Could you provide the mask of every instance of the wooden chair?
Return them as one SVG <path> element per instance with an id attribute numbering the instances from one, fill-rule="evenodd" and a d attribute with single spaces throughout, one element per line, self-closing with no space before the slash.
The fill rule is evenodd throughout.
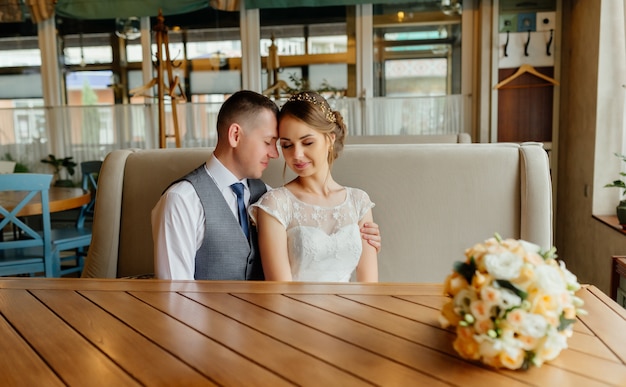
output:
<path id="1" fill-rule="evenodd" d="M 0 176 L 0 191 L 23 191 L 25 195 L 12 210 L 8 210 L 0 202 L 0 230 L 11 224 L 22 234 L 22 238 L 0 242 L 0 276 L 42 273 L 47 277 L 53 276 L 52 259 L 52 250 L 50 230 L 50 218 L 48 192 L 53 175 L 33 174 L 7 174 Z M 40 194 L 42 206 L 42 222 L 44 226 L 42 232 L 36 231 L 17 216 L 21 209 L 36 196 Z"/>

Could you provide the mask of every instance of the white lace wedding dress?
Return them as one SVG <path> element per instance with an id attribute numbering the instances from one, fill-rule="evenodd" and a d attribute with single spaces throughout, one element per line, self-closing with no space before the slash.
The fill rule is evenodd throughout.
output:
<path id="1" fill-rule="evenodd" d="M 340 204 L 333 207 L 323 207 L 302 202 L 283 186 L 269 191 L 256 203 L 250 206 L 250 214 L 254 222 L 256 221 L 256 210 L 261 209 L 277 219 L 287 230 L 288 253 L 293 281 L 348 282 L 359 261 L 362 249 L 362 245 L 358 222 L 374 205 L 367 194 L 359 189 L 346 187 L 346 199 Z"/>

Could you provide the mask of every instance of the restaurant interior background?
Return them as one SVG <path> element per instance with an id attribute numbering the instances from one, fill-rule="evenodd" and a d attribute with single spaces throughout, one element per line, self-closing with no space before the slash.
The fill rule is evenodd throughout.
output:
<path id="1" fill-rule="evenodd" d="M 173 98 L 165 98 L 167 127 L 172 130 L 174 105 L 183 147 L 213 146 L 215 122 L 220 103 L 231 93 L 242 88 L 264 91 L 281 103 L 289 90 L 310 88 L 322 91 L 345 117 L 351 135 L 385 135 L 470 134 L 473 142 L 539 141 L 549 150 L 553 183 L 554 242 L 562 258 L 582 282 L 593 283 L 608 294 L 611 256 L 626 254 L 626 235 L 592 216 L 613 214 L 621 192 L 602 187 L 618 176 L 621 166 L 614 153 L 623 153 L 625 61 L 624 3 L 612 0 L 454 0 L 386 1 L 372 4 L 356 0 L 331 1 L 309 0 L 297 3 L 308 7 L 282 8 L 277 0 L 205 1 L 69 1 L 31 2 L 40 7 L 35 14 L 24 0 L 2 0 L 0 8 L 0 159 L 12 158 L 35 172 L 49 171 L 39 160 L 50 154 L 73 157 L 76 162 L 101 159 L 113 149 L 159 147 L 156 87 L 143 87 L 153 80 L 158 49 L 154 32 L 159 8 L 163 9 L 173 73 L 181 88 L 171 87 Z M 554 83 L 526 74 L 499 88 L 523 65 L 530 65 Z M 277 59 L 270 55 L 275 46 Z"/>

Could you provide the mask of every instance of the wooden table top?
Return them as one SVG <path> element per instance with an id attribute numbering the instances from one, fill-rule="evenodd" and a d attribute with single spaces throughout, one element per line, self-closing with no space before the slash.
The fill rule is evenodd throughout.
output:
<path id="1" fill-rule="evenodd" d="M 86 204 L 91 200 L 91 192 L 83 190 L 82 188 L 62 187 L 51 187 L 49 191 L 49 202 L 50 212 L 58 212 L 81 207 Z M 4 191 L 0 193 L 0 202 L 7 210 L 11 211 L 22 199 L 27 193 L 23 191 Z M 42 208 L 40 195 L 36 195 L 17 215 L 21 216 L 41 215 Z"/>
<path id="2" fill-rule="evenodd" d="M 461 359 L 452 348 L 453 332 L 441 328 L 438 322 L 439 310 L 445 300 L 440 285 L 418 284 L 348 284 L 127 280 L 3 278 L 0 282 L 0 378 L 5 385 L 214 385 L 277 386 L 284 385 L 347 386 L 351 385 L 496 386 L 626 386 L 626 311 L 593 286 L 585 286 L 579 293 L 590 315 L 579 318 L 568 347 L 553 361 L 527 371 L 496 370 Z"/>

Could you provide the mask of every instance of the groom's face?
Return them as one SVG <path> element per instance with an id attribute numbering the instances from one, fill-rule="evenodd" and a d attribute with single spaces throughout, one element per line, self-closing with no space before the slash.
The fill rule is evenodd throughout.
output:
<path id="1" fill-rule="evenodd" d="M 237 151 L 240 165 L 243 170 L 243 177 L 259 179 L 269 164 L 270 160 L 278 157 L 278 153 L 276 145 L 277 139 L 277 123 L 275 115 L 270 110 L 263 110 L 258 116 L 254 123 L 244 129 Z"/>

